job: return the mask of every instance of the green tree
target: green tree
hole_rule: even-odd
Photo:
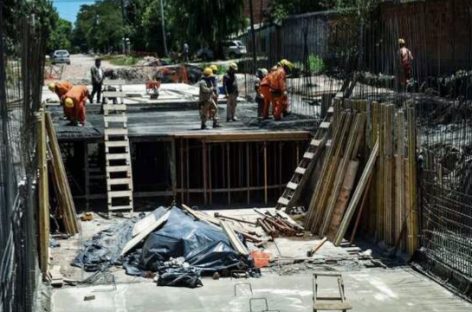
[[[123,37],[128,32],[123,23],[120,0],[101,0],[92,5],[82,5],[77,16],[74,31],[74,37],[73,44],[78,47],[83,51],[87,51],[91,49],[102,52],[120,51]]]
[[[65,49],[70,50],[72,46],[71,44],[72,36],[72,23],[59,17],[56,11],[55,14],[57,18],[52,26],[52,31],[49,37],[47,45],[47,53],[58,49]]]

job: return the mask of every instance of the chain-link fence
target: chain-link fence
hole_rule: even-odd
[[[35,283],[38,278],[36,238],[36,172],[37,168],[35,152],[36,148],[36,125],[35,114],[40,105],[43,67],[44,63],[45,24],[43,6],[47,1],[0,1],[0,8],[0,205],[0,311],[32,311]]]

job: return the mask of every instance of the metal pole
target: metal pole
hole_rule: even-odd
[[[164,0],[160,0],[160,8],[161,14],[162,32],[163,39],[164,51],[164,56],[167,56],[168,54],[166,39],[165,23],[164,18],[163,1]]]
[[[253,75],[256,71],[257,58],[256,55],[256,42],[254,26],[253,4],[252,0],[249,0],[250,18],[251,29],[252,49],[252,54],[253,60],[252,71]]]

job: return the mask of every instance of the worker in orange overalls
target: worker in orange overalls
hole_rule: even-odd
[[[289,114],[288,107],[287,89],[286,80],[286,76],[289,71],[294,65],[286,59],[283,59],[278,63],[277,68],[274,72],[270,74],[269,83],[270,81],[270,89],[272,97],[274,120],[281,120],[283,114],[285,116]]]
[[[268,119],[269,111],[272,100],[272,94],[270,90],[270,83],[271,75],[277,70],[277,66],[273,66],[275,67],[272,67],[270,72],[261,80],[259,89],[261,94],[262,94],[264,102],[262,112],[262,119]],[[274,110],[272,106],[272,114]]]
[[[268,118],[263,118],[263,113],[265,104],[264,99],[265,98],[262,92],[261,88],[261,84],[264,79],[267,75],[268,73],[267,69],[263,68],[259,68],[256,73],[256,77],[254,83],[254,87],[256,94],[256,95],[255,99],[258,106],[257,113],[258,118],[261,118],[266,119]]]
[[[64,106],[71,110],[71,124],[82,127],[84,126],[86,113],[86,107],[85,109],[86,101],[89,96],[89,92],[86,86],[80,85],[73,87],[63,96]]]
[[[59,81],[57,82],[52,82],[48,84],[48,87],[50,91],[55,93],[58,97],[60,101],[60,105],[63,106],[63,111],[65,120],[66,119],[70,119],[71,114],[70,110],[65,107],[62,98],[73,86],[70,82],[64,81]]]

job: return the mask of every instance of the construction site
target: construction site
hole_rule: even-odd
[[[23,311],[81,312],[104,311],[288,311],[439,311],[472,311],[472,2],[468,0],[372,1],[366,6],[289,15],[279,22],[254,22],[254,13],[262,16],[263,1],[248,1],[252,26],[232,37],[248,46],[246,57],[214,61],[219,70],[214,79],[224,84],[231,67],[236,64],[237,97],[236,118],[231,118],[225,84],[214,100],[220,124],[201,128],[201,79],[206,73],[208,62],[194,59],[164,66],[156,57],[147,56],[137,65],[115,65],[104,59],[103,102],[87,102],[84,125],[73,125],[65,117],[65,103],[49,86],[62,80],[91,89],[90,68],[98,56],[80,53],[70,55],[70,64],[50,64],[45,59],[47,37],[43,36],[44,23],[38,6],[14,19],[14,25],[6,25],[8,18],[0,19],[0,312]],[[263,117],[255,73],[281,64],[288,59],[291,65],[286,77],[286,109],[279,121],[272,105],[268,119]],[[401,62],[404,47],[411,60],[408,76]],[[10,8],[0,2],[0,17]],[[150,87],[151,77],[159,77],[157,87]]]

